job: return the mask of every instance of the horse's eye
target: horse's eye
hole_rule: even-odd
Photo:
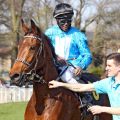
[[[35,50],[35,46],[31,46],[30,49],[31,50]]]

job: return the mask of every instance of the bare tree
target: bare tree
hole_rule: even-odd
[[[34,19],[36,22],[40,27],[43,31],[47,28],[48,28],[48,26],[52,24],[53,19],[52,18],[53,6],[50,0],[30,0],[32,1],[26,0],[23,10],[24,11],[22,16],[27,22],[31,19]]]
[[[11,35],[12,41],[11,39],[12,51],[11,59],[12,63],[13,63],[16,58],[17,52],[17,44],[19,41],[19,36],[20,22],[22,14],[22,10],[25,0],[18,1],[16,0],[9,0],[11,1],[8,0],[8,3],[10,7],[11,21],[11,26],[12,32],[11,30]]]
[[[76,8],[74,8],[76,14],[74,18],[75,26],[80,29],[81,29],[81,31],[85,32],[87,28],[90,24],[94,22],[97,17],[97,15],[92,13],[91,15],[87,15],[89,16],[85,18],[83,16],[87,13],[85,12],[89,10],[86,8],[89,8],[93,6],[92,2],[94,1],[90,0],[79,0],[78,4]],[[84,24],[84,25],[81,24],[85,23]]]
[[[0,26],[1,30],[0,28],[1,32],[3,32],[3,27],[9,30],[11,29],[10,26],[10,21],[9,17],[10,19],[9,11],[9,7],[7,3],[8,2],[4,0],[0,0],[0,7],[1,5],[0,10]]]
[[[101,56],[103,61],[104,61],[104,59],[107,53],[107,49],[110,48],[112,49],[115,44],[114,44],[111,46],[110,47],[110,43],[114,43],[112,42],[109,41],[114,41],[114,39],[117,44],[117,40],[120,40],[120,28],[119,30],[120,24],[120,3],[117,2],[119,1],[111,0],[102,0],[101,2],[97,3],[96,2],[97,13],[98,15],[96,21],[96,27],[94,35],[93,46],[94,44],[94,50],[93,50],[95,55],[100,56]]]
[[[34,19],[42,29],[43,30],[47,29],[48,27],[49,26],[53,24],[53,10],[56,4],[60,3],[62,2],[71,4],[74,9],[74,13],[75,13],[74,17],[73,22],[75,26],[83,31],[86,31],[86,28],[92,23],[96,23],[96,27],[94,35],[94,39],[93,43],[95,48],[97,48],[93,50],[97,53],[101,53],[101,50],[104,52],[106,46],[106,44],[105,40],[113,39],[115,40],[119,40],[120,34],[120,11],[119,13],[120,9],[119,3],[120,4],[118,0],[75,0],[77,1],[71,0],[52,0],[54,1],[48,0],[19,0],[21,1],[15,0],[0,0],[1,7],[0,8],[0,26],[5,26],[8,31],[12,32],[11,42],[13,50],[14,57],[11,59],[15,60],[16,43],[19,39],[20,19],[23,18],[28,22],[30,19]],[[93,6],[95,10],[95,12],[93,13],[88,11],[92,9]],[[103,42],[105,43],[104,47],[103,46]],[[100,48],[102,47],[104,48],[103,50]]]

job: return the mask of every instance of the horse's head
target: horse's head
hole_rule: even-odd
[[[31,26],[30,28],[25,24],[23,20],[22,21],[22,28],[25,33],[23,40],[20,41],[18,48],[18,53],[17,58],[13,66],[10,71],[10,76],[13,84],[20,86],[24,85],[26,82],[35,80],[40,82],[45,83],[46,81],[42,78],[44,77],[43,75],[45,71],[44,67],[46,66],[46,59],[51,59],[53,58],[52,54],[53,55],[49,49],[49,48],[46,43],[48,38],[45,36],[35,24],[34,21],[31,20]]]

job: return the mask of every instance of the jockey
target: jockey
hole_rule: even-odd
[[[87,39],[84,33],[83,33],[76,28],[71,26],[72,18],[74,14],[73,9],[69,4],[63,3],[59,3],[61,4],[56,5],[55,9],[53,13],[54,18],[56,19],[57,25],[53,26],[47,30],[46,30],[45,34],[49,37],[55,49],[55,53],[57,54],[58,63],[59,61],[62,65],[61,69],[63,70],[65,66],[67,60],[69,62],[75,67],[69,66],[67,69],[61,77],[61,78],[64,82],[71,83],[78,83],[75,79],[74,77],[80,75],[82,71],[86,69],[92,61],[92,56],[90,50],[88,46]]]

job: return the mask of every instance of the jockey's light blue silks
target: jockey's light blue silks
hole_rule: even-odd
[[[86,36],[84,34],[74,27],[72,27],[66,32],[62,31],[59,27],[60,26],[56,25],[48,29],[45,33],[50,39],[55,49],[55,52],[58,56],[62,57],[67,60],[67,59],[76,58],[75,60],[70,60],[70,61],[74,66],[79,67],[85,70],[92,61],[92,56],[90,50],[89,50]]]

